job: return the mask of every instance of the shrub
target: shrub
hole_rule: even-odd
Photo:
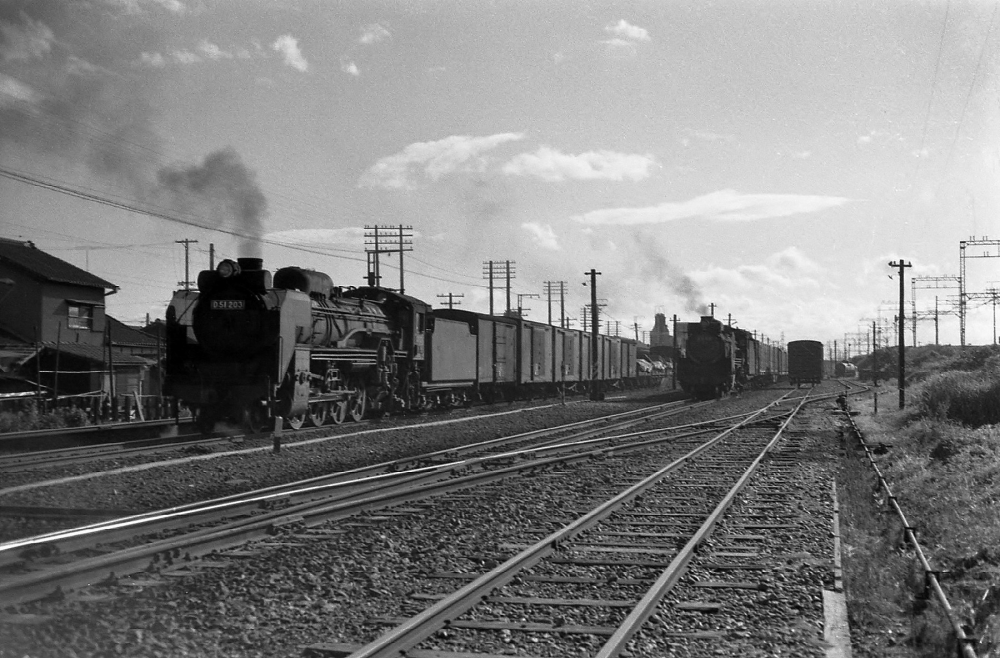
[[[990,360],[992,367],[975,373],[954,371],[949,371],[930,377],[923,385],[919,400],[920,411],[925,415],[933,418],[950,420],[974,427],[1000,422],[1000,370],[996,366],[997,359],[993,356]]]

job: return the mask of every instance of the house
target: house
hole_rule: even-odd
[[[39,249],[32,242],[0,238],[0,356],[0,372],[10,377],[18,377],[40,390],[51,388],[63,396],[90,393],[142,394],[150,391],[150,368],[156,361],[156,340],[105,315],[105,298],[117,292],[118,286]]]
[[[96,345],[103,345],[105,328],[105,297],[118,291],[118,286],[43,251],[32,243],[0,238],[0,278],[11,282],[6,293],[0,301],[0,327],[27,343],[58,341]]]

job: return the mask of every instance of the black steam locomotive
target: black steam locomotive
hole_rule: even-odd
[[[561,388],[569,392],[588,390],[591,386],[629,386],[655,381],[653,376],[639,373],[636,341],[599,335],[596,368],[591,358],[591,334],[527,321],[517,317],[500,317],[455,310],[434,310],[421,300],[376,286],[342,290],[326,274],[290,266],[271,273],[262,267],[262,259],[242,258],[199,273],[197,290],[178,290],[167,311],[166,391],[194,410],[201,431],[210,432],[217,421],[225,421],[256,430],[280,415],[295,429],[307,421],[315,425],[361,419],[368,413],[384,413],[553,393]]]
[[[703,316],[698,323],[686,323],[686,344],[684,352],[678,363],[678,381],[686,392],[701,399],[717,397],[729,392],[737,392],[747,387],[757,387],[771,383],[786,371],[787,360],[785,351],[778,346],[765,344],[755,339],[751,332],[726,325],[711,316]]]

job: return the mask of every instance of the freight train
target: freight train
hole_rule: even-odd
[[[785,351],[778,346],[766,344],[756,340],[751,332],[725,325],[711,316],[703,316],[698,323],[685,323],[686,337],[685,350],[678,362],[677,377],[682,388],[691,395],[703,399],[720,396],[730,392],[738,392],[747,387],[760,387],[773,382],[786,371],[787,360]]]
[[[659,377],[641,370],[637,341],[617,337],[598,335],[596,366],[592,364],[592,334],[529,321],[516,317],[500,317],[453,309],[435,309],[418,299],[381,287],[339,288],[326,274],[296,267],[284,267],[271,274],[257,258],[240,258],[199,273],[197,289],[176,291],[166,313],[165,390],[193,410],[200,429],[207,433],[221,420],[256,431],[280,415],[296,430],[307,421],[316,426],[361,419],[366,415],[461,405],[480,400],[488,401],[654,383]]]
[[[800,386],[804,384],[818,384],[822,381],[824,374],[823,343],[813,340],[797,340],[788,343],[788,374],[790,383],[795,386]]]

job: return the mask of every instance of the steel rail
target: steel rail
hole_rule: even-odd
[[[804,405],[809,396],[805,396],[785,420],[769,442],[691,538],[678,553],[614,633],[593,658],[614,658],[624,650],[629,641],[655,611],[656,607],[667,593],[674,587],[686,570],[696,550],[710,533],[738,495],[757,471],[762,461],[779,441],[784,431]]]
[[[493,590],[509,583],[523,570],[530,568],[555,551],[559,545],[597,524],[629,501],[656,484],[666,476],[693,458],[708,450],[740,427],[750,424],[754,418],[784,399],[787,394],[733,425],[711,439],[615,496],[579,518],[553,533],[451,594],[351,654],[350,658],[397,658],[473,607]]]
[[[126,549],[115,553],[88,558],[42,572],[16,577],[0,583],[0,600],[15,603],[32,600],[64,590],[96,583],[108,578],[145,569],[152,563],[183,556],[187,559],[236,544],[269,535],[274,528],[292,521],[304,523],[309,526],[353,516],[361,512],[375,510],[502,479],[526,470],[539,470],[558,464],[569,464],[589,460],[609,452],[598,447],[594,450],[543,459],[527,460],[521,464],[497,470],[485,470],[458,478],[454,475],[469,469],[474,461],[482,463],[507,456],[492,455],[476,459],[426,467],[417,471],[383,474],[385,480],[378,487],[359,492],[349,491],[336,498],[327,497],[296,504],[289,508],[231,522],[225,525],[199,530],[180,536]],[[640,444],[619,446],[614,449],[640,449],[652,441],[645,441]],[[553,445],[544,450],[556,450]],[[673,436],[661,441],[678,438]]]
[[[978,658],[975,649],[979,639],[967,635],[940,583],[939,571],[933,569],[917,539],[914,527],[910,525],[888,482],[877,465],[874,454],[865,440],[862,433],[847,410],[845,398],[841,404],[851,428],[865,452],[882,488],[886,493],[889,502],[903,526],[907,542],[912,545],[924,572],[926,589],[931,589],[943,609],[956,637],[958,655],[967,658]]]
[[[587,421],[581,421],[441,450],[355,469],[200,502],[98,522],[66,530],[60,530],[0,544],[0,565],[7,564],[14,560],[11,552],[77,540],[63,547],[63,551],[95,546],[95,541],[78,541],[83,537],[120,529],[129,529],[128,533],[100,538],[104,542],[130,537],[135,527],[154,522],[162,523],[168,519],[175,518],[187,523],[190,515],[227,509],[236,513],[239,506],[254,505],[288,497],[312,494],[347,485],[357,486],[361,481],[374,481],[382,477],[398,476],[402,469],[410,472],[424,464],[433,464],[439,468],[455,468],[461,455],[480,452],[484,449],[571,430],[578,427],[595,423],[619,420],[581,435],[614,431],[622,427],[649,419],[656,419],[682,412],[699,405],[677,406],[683,403],[668,403],[648,408],[625,412]],[[553,441],[563,442],[568,446],[585,444],[585,440],[574,441],[572,437],[562,437]],[[620,419],[650,410],[654,411],[647,418],[624,421]],[[520,451],[510,451],[503,453],[494,453],[487,458],[496,459],[514,456]],[[698,425],[689,424],[658,430],[672,431]],[[542,444],[524,450],[528,451],[548,445]],[[450,460],[442,464],[439,459]]]

